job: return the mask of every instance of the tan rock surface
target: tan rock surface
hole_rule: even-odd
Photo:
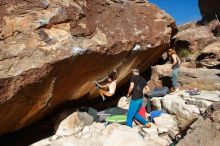
[[[180,26],[180,30],[179,31],[173,38],[175,40],[174,43],[174,47],[178,52],[180,55],[182,50],[186,50],[189,51],[189,55],[191,55],[191,59],[195,60],[198,56],[201,50],[206,46],[214,42],[216,39],[213,33],[209,27],[207,26],[196,26],[194,23],[183,26]]]
[[[192,146],[196,145],[205,146],[210,145],[215,146],[219,146],[220,142],[220,109],[218,109],[211,114],[211,117],[201,118],[196,121],[187,132],[188,134],[176,145],[179,146]]]
[[[205,47],[202,51],[202,53],[211,53],[216,54],[217,58],[220,59],[220,41],[218,42],[216,42],[209,45]]]
[[[200,112],[197,106],[189,104],[186,104],[185,100],[183,99],[176,93],[177,94],[171,95],[167,95],[163,97],[162,101],[164,109],[169,113],[175,115],[177,118],[178,124],[178,128],[179,126],[180,130],[184,130],[189,126],[197,119]]]
[[[218,69],[196,68],[194,68],[180,67],[180,75],[178,80],[180,84],[180,87],[184,89],[193,88],[197,88],[201,90],[220,90],[220,80],[219,76],[220,72]],[[152,67],[152,74],[151,79],[148,83],[148,84],[151,88],[155,87],[159,83],[163,84],[162,83],[166,86],[172,86],[171,75],[172,70],[171,68],[171,64],[166,64],[162,65],[159,65]]]
[[[88,114],[89,113],[83,112],[75,112],[71,114],[64,118],[63,115],[65,115],[65,113],[61,114],[59,118],[64,120],[58,121],[56,122],[55,129],[55,135],[60,136],[67,136],[75,134],[81,131],[87,125],[91,125],[93,122],[93,117]]]

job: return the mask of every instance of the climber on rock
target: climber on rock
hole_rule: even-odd
[[[96,81],[95,80],[96,86],[97,90],[98,88],[99,93],[102,97],[103,101],[107,100],[106,99],[105,96],[106,96],[110,97],[114,95],[116,90],[116,83],[117,73],[115,72],[112,72],[110,75],[109,74],[107,79],[108,83],[103,85],[102,85]]]

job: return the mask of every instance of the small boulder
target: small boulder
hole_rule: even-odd
[[[127,97],[123,96],[124,97],[121,97],[119,101],[117,106],[124,109],[128,109],[129,107],[129,102]]]
[[[161,116],[154,118],[154,121],[158,128],[158,130],[159,134],[166,133],[170,131],[179,131],[178,125],[176,117],[169,114],[162,114]]]
[[[194,124],[190,126],[190,129],[188,129],[187,134],[185,137],[178,142],[177,146],[196,146],[194,145],[207,146],[209,145],[214,146],[219,146],[220,142],[220,109],[218,109],[215,111],[216,110],[212,111],[210,118],[209,116],[204,119],[204,118],[200,117]],[[214,117],[215,119],[212,118]],[[217,119],[219,120],[216,120]]]
[[[161,110],[162,109],[161,100],[159,97],[155,97],[150,99],[152,107],[154,110]]]
[[[57,130],[56,131],[55,135],[60,136],[65,136],[69,135],[76,134],[81,131],[82,131],[85,126],[93,123],[93,117],[88,114],[89,113],[83,112],[74,112],[68,116],[60,122],[58,121],[55,126]],[[60,119],[62,119],[64,117],[65,113],[63,113],[60,115]]]
[[[201,113],[196,105],[190,105],[186,104],[184,99],[182,98],[177,94],[173,94],[171,95],[167,95],[162,99],[163,107],[170,113],[176,115],[178,123],[179,128],[181,128],[183,130],[193,123],[198,117],[198,115]]]

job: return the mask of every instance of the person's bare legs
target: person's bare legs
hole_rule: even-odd
[[[107,91],[103,89],[99,89],[98,91],[101,96],[102,96],[104,102],[106,100],[105,96],[112,96],[112,94],[111,94]]]

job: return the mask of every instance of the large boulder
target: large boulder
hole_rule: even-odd
[[[200,12],[202,16],[204,21],[210,21],[214,19],[219,19],[220,17],[220,1],[218,0],[199,0],[198,2],[200,10]]]
[[[211,28],[207,26],[197,26],[197,25],[193,23],[188,23],[190,24],[185,24],[181,26],[178,27],[178,32],[173,38],[174,46],[173,46],[177,51],[181,58],[193,60],[195,61],[200,54],[201,50],[208,45],[216,41],[216,38],[214,34],[213,33]]]
[[[200,62],[201,65],[211,68],[219,68],[220,66],[220,41],[217,41],[209,45],[202,49],[201,53]]]
[[[218,42],[216,42],[211,44],[207,46],[203,49],[202,48],[202,53],[205,53],[203,54],[207,53],[208,55],[208,53],[212,54],[216,54],[217,58],[220,59],[220,41]]]
[[[212,59],[218,60],[218,46],[217,44],[220,40],[219,35],[220,37],[220,22],[217,20],[213,20],[206,25],[200,26],[202,25],[198,25],[195,23],[189,23],[182,25],[178,27],[178,32],[173,38],[173,39],[171,47],[175,49],[183,62],[188,61],[194,61],[199,62],[203,57],[207,58],[208,56],[206,55],[212,55],[210,56]],[[205,50],[207,51],[203,51],[204,47],[208,47]],[[215,57],[213,55],[217,55]],[[210,48],[213,47],[215,48]]]
[[[93,122],[93,117],[88,114],[89,113],[83,112],[75,112],[71,114],[67,116],[66,117],[66,113],[61,113],[55,123],[55,135],[58,136],[67,136],[75,134],[83,130],[83,128],[87,125],[91,125]]]
[[[220,102],[218,102],[218,108],[214,109],[214,111],[211,111],[210,116],[207,116],[203,118],[202,117],[197,120],[194,124],[190,126],[190,128],[187,132],[187,134],[182,140],[181,139],[177,145],[178,146],[192,146],[196,145],[205,146],[210,145],[214,146],[218,146],[220,142]]]
[[[176,94],[169,95],[171,94],[167,95],[162,99],[163,106],[169,113],[175,115],[177,119],[178,123],[178,128],[179,126],[180,130],[185,130],[189,126],[197,119],[200,112],[197,106],[190,104],[186,104],[185,100],[177,94]]]
[[[219,69],[196,68],[192,68],[184,67],[184,64],[182,64],[180,68],[180,75],[178,80],[180,84],[181,88],[185,89],[192,88],[197,88],[201,90],[220,90],[220,81],[219,77],[220,71]],[[158,84],[158,83],[162,84],[166,86],[171,87],[172,85],[171,77],[172,73],[171,64],[166,64],[162,65],[159,65],[152,67],[152,74],[151,79],[148,83],[148,85],[152,88],[159,85]]]
[[[84,146],[82,145],[89,146],[113,146],[111,145],[118,146],[125,146],[123,145],[130,146],[135,146],[133,145],[147,146],[148,144],[147,145],[148,142],[143,139],[136,129],[128,127],[128,126],[116,124],[111,124],[107,126],[104,130],[103,129],[103,126],[97,126],[96,123],[93,127],[93,125],[89,126],[91,130],[96,127],[97,128],[102,128],[100,129],[93,129],[94,130],[91,137],[83,137],[85,136],[84,134],[81,138],[73,136],[74,135],[70,136],[63,137],[54,141],[49,141],[49,138],[44,139],[33,144],[30,146],[43,146],[47,145],[58,146],[65,146],[69,145],[74,146]],[[95,134],[95,131],[99,131],[103,130],[103,135],[102,133]],[[89,131],[87,134],[91,133]]]
[[[114,69],[118,70],[118,86],[121,86],[131,76],[130,71],[133,66],[139,66],[143,72],[148,67],[158,60],[169,44],[171,36],[175,27],[175,23],[171,17],[157,7],[145,1],[138,1],[122,0],[118,1],[108,0],[65,0],[61,1],[57,0],[35,0],[31,1],[15,0],[2,0],[0,3],[0,103],[0,134],[14,131],[30,124],[50,113],[58,106],[63,103],[71,100],[76,102],[79,100],[87,102],[97,96],[97,91],[94,85],[93,81],[104,77]]]

